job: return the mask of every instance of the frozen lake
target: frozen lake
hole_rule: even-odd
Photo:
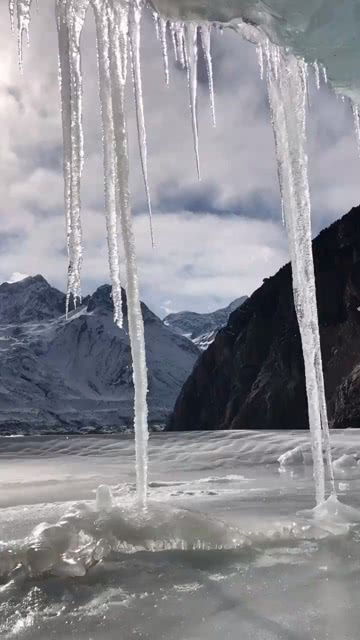
[[[314,507],[314,491],[307,447],[307,432],[253,432],[249,431],[151,435],[150,445],[149,513],[139,517],[133,505],[135,492],[134,445],[131,436],[41,437],[2,438],[0,444],[0,538],[4,549],[6,544],[24,550],[24,540],[39,523],[62,523],[59,530],[84,511],[87,523],[101,531],[102,539],[117,540],[116,546],[82,576],[53,575],[43,567],[38,576],[18,576],[10,585],[5,574],[0,583],[0,638],[76,640],[220,640],[357,640],[360,622],[359,601],[360,577],[360,526],[328,521],[314,523],[308,516],[297,512]],[[349,458],[336,471],[340,500],[360,509],[360,466]],[[332,439],[335,460],[344,454],[360,456],[360,431],[334,432]],[[116,508],[95,511],[96,487],[104,483],[112,488]],[[289,466],[279,472],[278,456],[302,444]],[[83,533],[81,556],[91,543],[88,533]]]

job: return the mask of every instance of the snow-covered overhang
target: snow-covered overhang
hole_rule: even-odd
[[[272,41],[284,47],[289,47],[295,55],[300,56],[309,62],[318,61],[326,67],[329,79],[336,90],[358,101],[360,96],[359,61],[360,21],[360,0],[179,0],[153,0],[152,4],[161,14],[170,19],[179,20],[220,22],[235,27],[240,20],[260,27]]]

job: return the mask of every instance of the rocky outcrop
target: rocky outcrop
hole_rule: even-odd
[[[308,421],[303,362],[300,339],[293,302],[290,265],[286,265],[274,276],[265,280],[263,284],[241,307],[233,312],[226,327],[219,331],[213,344],[201,356],[181,391],[169,422],[169,428],[173,430],[202,429],[260,429],[307,428]],[[360,206],[320,233],[313,244],[321,340],[329,416],[333,427],[360,427]]]

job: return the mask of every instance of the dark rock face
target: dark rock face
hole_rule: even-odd
[[[274,276],[265,280],[263,284],[241,307],[233,312],[226,327],[219,331],[213,344],[201,355],[177,400],[168,427],[173,430],[200,429],[257,429],[308,428],[308,420],[302,351],[293,300],[290,265],[286,265]],[[313,243],[321,340],[329,416],[333,427],[360,427],[360,206],[356,208],[320,234]]]

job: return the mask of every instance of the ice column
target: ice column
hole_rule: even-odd
[[[77,299],[81,299],[82,234],[81,217],[81,177],[83,165],[82,97],[82,84],[80,39],[89,0],[56,0],[56,11],[59,46],[59,64],[62,116],[64,157],[65,208],[67,235],[67,243],[69,259],[67,296],[66,301],[66,312],[68,312],[70,299],[72,295],[75,307]]]
[[[127,283],[127,314],[133,364],[133,374],[135,393],[135,414],[134,418],[136,457],[137,487],[138,500],[142,506],[146,507],[147,487],[148,459],[147,449],[148,443],[148,419],[147,396],[148,386],[143,319],[141,309],[137,269],[135,240],[130,202],[129,179],[129,165],[127,131],[125,112],[125,87],[127,71],[128,47],[128,1],[114,3],[109,15],[109,44],[111,87],[111,99],[113,118],[113,136],[115,152],[115,165],[117,176],[117,200],[120,218],[120,226],[124,249]]]
[[[335,489],[333,478],[327,414],[325,396],[319,333],[311,233],[311,210],[305,147],[306,125],[306,66],[304,62],[285,52],[270,43],[267,48],[268,56],[267,82],[276,149],[281,196],[289,242],[292,270],[295,307],[302,341],[305,370],[309,420],[314,466],[314,474],[317,504],[322,503],[325,499],[325,480],[323,456],[323,439],[325,446],[327,461],[334,493]]]

